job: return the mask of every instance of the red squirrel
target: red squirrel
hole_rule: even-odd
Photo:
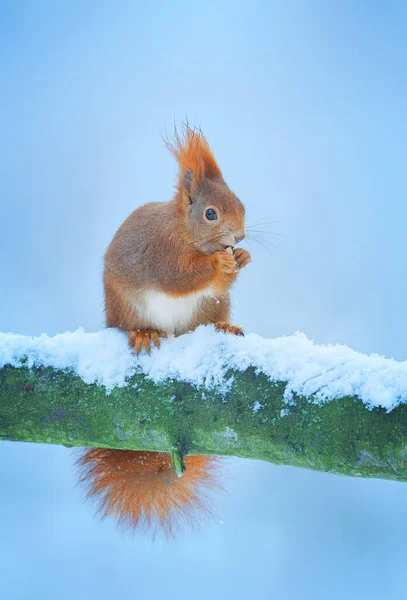
[[[180,166],[175,196],[171,201],[145,204],[133,212],[119,228],[106,252],[104,260],[104,279],[106,327],[115,327],[127,332],[129,346],[139,355],[143,348],[149,355],[153,346],[160,347],[160,340],[169,334],[180,335],[195,329],[199,325],[213,324],[218,331],[243,336],[242,328],[230,324],[230,289],[239,271],[252,260],[247,250],[235,247],[245,236],[245,207],[227,185],[206,139],[201,132],[185,125],[181,134],[176,131],[174,142],[166,144]],[[183,517],[194,523],[196,513],[206,509],[203,493],[206,488],[217,486],[214,468],[217,459],[210,456],[185,456],[186,472],[178,478],[172,468],[170,455],[154,452],[113,450],[96,448],[85,451],[79,461],[83,482],[87,484],[88,496],[101,499],[100,511],[104,515],[114,515],[120,523],[135,528],[145,526],[155,529],[160,526],[170,534]]]

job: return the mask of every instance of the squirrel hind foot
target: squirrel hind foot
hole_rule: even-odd
[[[168,336],[164,331],[152,329],[143,329],[139,330],[130,330],[128,333],[128,343],[131,349],[135,350],[137,356],[139,356],[143,348],[143,346],[149,356],[151,353],[151,348],[152,344],[158,348],[160,348],[160,337],[164,338]]]
[[[224,322],[223,321],[215,323],[214,324],[217,331],[222,331],[225,333],[230,333],[234,335],[240,336],[244,336],[244,332],[243,332],[242,328],[233,325],[228,322]]]

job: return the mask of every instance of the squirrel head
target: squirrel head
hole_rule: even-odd
[[[178,162],[179,172],[176,200],[183,226],[192,244],[201,252],[208,255],[234,246],[245,237],[245,209],[243,204],[229,188],[224,180],[220,169],[206,139],[200,130],[196,130],[185,124],[181,136],[176,130],[174,143],[167,142],[167,146]]]

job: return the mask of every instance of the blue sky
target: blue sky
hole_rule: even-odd
[[[0,9],[0,125],[1,237],[0,331],[52,334],[81,326],[94,331],[103,325],[101,274],[103,253],[120,222],[141,203],[171,198],[176,169],[159,137],[186,116],[204,129],[228,183],[248,207],[248,222],[271,221],[277,247],[271,254],[260,246],[250,246],[254,263],[242,274],[234,292],[234,321],[248,330],[272,337],[300,330],[320,343],[345,343],[358,350],[406,359],[407,323],[405,313],[407,266],[405,247],[406,195],[407,8],[403,2],[209,2],[200,5],[184,2],[37,2],[2,2]],[[404,598],[407,488],[402,484],[337,477],[243,460],[228,461],[228,495],[218,498],[219,524],[215,522],[173,543],[126,537],[109,522],[99,523],[75,486],[71,452],[63,448],[4,443],[0,446],[2,489],[0,508],[2,587],[8,598],[129,597],[188,597],[325,598]]]

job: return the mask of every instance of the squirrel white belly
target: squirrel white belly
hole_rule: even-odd
[[[159,330],[165,331],[168,334],[173,334],[180,335],[191,331],[193,325],[196,321],[196,314],[200,309],[205,298],[214,298],[214,291],[212,287],[208,288],[198,292],[179,297],[173,297],[165,293],[153,291],[147,293],[143,299],[143,306],[140,311],[144,320],[150,322]]]

